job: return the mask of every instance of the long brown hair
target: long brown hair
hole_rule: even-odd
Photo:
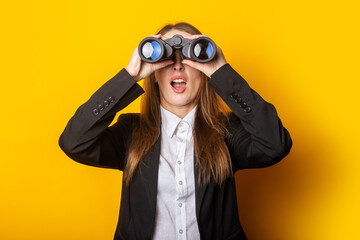
[[[229,109],[223,101],[208,85],[209,78],[204,74],[202,74],[201,84],[195,100],[198,104],[193,131],[194,141],[194,146],[199,173],[199,183],[209,183],[212,176],[216,182],[220,185],[227,177],[232,176],[232,171],[229,151],[225,143],[224,138],[228,133],[226,126],[229,114]],[[137,168],[145,155],[151,151],[160,136],[161,122],[159,85],[155,82],[155,77],[154,73],[144,80],[144,88],[145,92],[142,98],[141,105],[140,121],[138,126],[134,130],[126,167],[124,171],[124,177],[127,184],[129,183]],[[174,29],[183,31],[193,35],[196,34],[201,34],[201,32],[193,26],[187,23],[182,22],[174,25],[170,24],[163,27],[158,33],[162,35],[169,31]]]

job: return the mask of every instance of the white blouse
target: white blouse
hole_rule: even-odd
[[[196,218],[195,197],[194,160],[194,143],[192,134],[196,110],[196,106],[182,119],[160,106],[161,110],[161,145],[159,167],[158,177],[157,196],[156,215],[154,235],[153,239],[158,240],[170,240],[174,239],[179,240],[195,240],[200,239],[200,235]]]

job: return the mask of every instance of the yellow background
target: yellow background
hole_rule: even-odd
[[[216,42],[222,49],[229,63],[268,101],[275,105],[284,124],[290,132],[294,143],[291,153],[278,165],[264,169],[240,171],[237,176],[240,219],[250,240],[360,239],[359,222],[360,214],[359,107],[359,8],[355,1],[315,1],[311,0],[295,1],[278,0],[268,1],[131,1],[113,0],[93,1],[65,0],[61,1],[19,0],[1,4],[1,64],[0,205],[0,239],[68,239],[112,239],[116,227],[120,202],[122,172],[85,166],[70,160],[58,147],[57,141],[67,122],[80,104],[84,102],[104,83],[127,65],[133,50],[144,37],[154,33],[167,22],[186,21],[192,23]],[[136,101],[122,112],[139,111],[139,100]]]

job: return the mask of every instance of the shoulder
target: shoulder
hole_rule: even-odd
[[[122,114],[118,117],[117,122],[128,122],[130,123],[136,121],[134,122],[139,121],[140,117],[140,113],[126,113]]]
[[[125,114],[121,114],[118,118],[116,122],[110,127],[109,126],[109,130],[113,132],[126,134],[130,134],[134,128],[138,125],[140,117],[140,114],[138,113],[127,113]]]

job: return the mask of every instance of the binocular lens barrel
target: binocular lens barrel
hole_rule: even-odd
[[[148,60],[155,60],[159,58],[161,56],[162,50],[160,43],[159,43],[156,41],[148,41],[143,45],[141,49],[142,55],[142,56]]]
[[[196,43],[194,46],[193,52],[196,58],[200,59],[205,61],[205,60],[209,59],[213,56],[214,52],[214,48],[212,44],[208,41],[204,39],[202,39],[197,42]]]
[[[198,62],[205,63],[211,61],[215,57],[216,53],[216,45],[210,38],[206,37],[200,37],[192,40],[184,38],[180,35],[176,35],[171,38],[164,40],[153,37],[144,38],[139,45],[139,54],[142,60],[146,62],[153,63],[169,59],[173,59],[175,55],[175,50],[181,50],[183,60],[184,59],[190,59]]]

